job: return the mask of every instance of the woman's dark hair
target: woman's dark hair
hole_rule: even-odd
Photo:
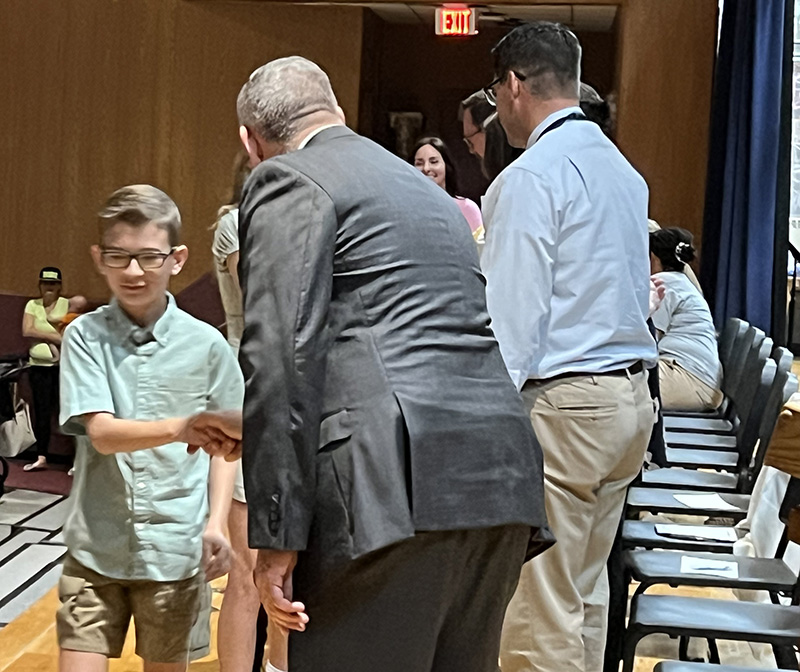
[[[692,244],[693,237],[690,232],[682,228],[672,227],[655,231],[649,234],[650,251],[661,263],[664,271],[675,271],[682,272],[685,264],[694,260],[696,251]]]
[[[236,155],[233,166],[233,182],[230,194],[227,199],[227,203],[220,208],[217,213],[217,217],[214,223],[210,228],[213,230],[217,228],[222,217],[238,207],[240,201],[242,196],[244,185],[251,172],[248,153],[243,150],[239,150]]]
[[[610,106],[597,92],[594,88],[587,84],[581,82],[580,87],[580,100],[579,104],[582,111],[589,120],[594,122],[599,126],[606,136],[611,137],[613,124],[612,123]]]
[[[246,151],[239,150],[235,158],[233,168],[233,182],[231,192],[228,200],[228,204],[237,208],[241,199],[244,185],[250,174],[251,170],[249,163],[249,157]]]
[[[460,196],[460,192],[458,180],[457,172],[449,151],[446,145],[441,138],[434,136],[430,136],[419,139],[414,147],[411,157],[412,164],[417,152],[420,148],[426,145],[430,145],[441,154],[445,167],[445,191],[452,197]]]
[[[483,159],[481,163],[482,171],[487,179],[493,181],[504,169],[521,155],[524,150],[512,147],[508,142],[505,132],[500,124],[499,119],[495,118],[485,128],[485,147]]]

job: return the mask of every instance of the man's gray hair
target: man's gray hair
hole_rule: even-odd
[[[337,102],[327,75],[318,65],[298,55],[272,61],[255,70],[240,91],[237,101],[237,111],[240,124],[260,134],[265,140],[286,144],[302,129],[302,120],[315,112],[337,113]]]

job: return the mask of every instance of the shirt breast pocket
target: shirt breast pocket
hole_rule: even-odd
[[[197,375],[170,379],[159,382],[155,390],[156,411],[160,417],[185,417],[206,410],[208,397],[208,380],[203,376]]]

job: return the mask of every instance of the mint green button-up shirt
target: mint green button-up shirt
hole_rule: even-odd
[[[217,330],[180,310],[170,294],[165,314],[150,328],[141,328],[128,318],[115,301],[74,321],[65,331],[62,348],[60,421],[65,432],[77,435],[75,477],[70,497],[71,505],[63,532],[70,554],[81,564],[105,576],[118,579],[172,581],[190,577],[199,571],[202,551],[202,535],[207,518],[209,457],[201,451],[188,456],[185,443],[173,443],[147,450],[103,456],[92,445],[86,434],[82,415],[105,411],[121,419],[150,420],[188,416],[204,410],[225,410],[242,408],[244,389],[242,373],[228,344]]]

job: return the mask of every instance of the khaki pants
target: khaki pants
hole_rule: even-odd
[[[548,520],[557,540],[555,546],[523,566],[519,585],[506,613],[501,646],[502,672],[592,672],[602,669],[608,606],[606,563],[618,526],[628,486],[641,469],[655,416],[645,372],[630,376],[574,376],[543,384],[527,384],[522,394],[544,453],[545,491]]]
[[[697,411],[712,410],[718,408],[723,400],[723,392],[708,385],[697,377],[680,366],[675,360],[663,358],[659,360],[658,370],[661,400],[663,409],[671,411]]]

